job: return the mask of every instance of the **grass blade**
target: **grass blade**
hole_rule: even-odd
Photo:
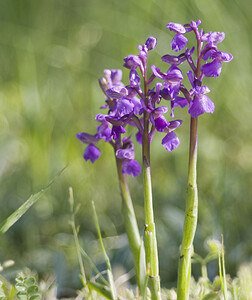
[[[15,211],[5,220],[0,224],[0,236],[7,232],[9,228],[13,226],[28,210],[32,205],[36,203],[39,199],[49,188],[53,183],[57,177],[61,175],[61,173],[65,170],[67,166],[66,166],[61,170],[56,174],[56,175],[49,183],[49,184],[40,191],[37,193],[32,195]]]
[[[79,241],[78,235],[78,231],[76,227],[75,220],[74,203],[74,199],[72,187],[69,187],[69,202],[72,216],[71,217],[70,225],[71,225],[73,233],[76,251],[77,251],[77,255],[79,263],[81,274],[81,280],[84,287],[86,287],[87,283],[85,271],[84,266],[82,259]]]
[[[94,201],[92,201],[92,205],[94,217],[94,219],[100,243],[103,253],[107,265],[108,271],[108,277],[110,285],[111,295],[113,300],[115,300],[117,299],[116,290],[113,278],[111,265],[103,243],[101,233],[99,224],[94,203]]]

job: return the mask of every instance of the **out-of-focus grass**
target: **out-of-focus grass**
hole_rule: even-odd
[[[251,1],[198,0],[170,1],[155,0],[151,1],[51,0],[38,1],[26,0],[3,0],[0,4],[0,200],[1,205],[0,218],[4,219],[32,193],[42,187],[65,163],[70,163],[68,169],[46,197],[39,203],[1,239],[0,260],[15,259],[18,265],[26,265],[43,273],[54,269],[59,275],[59,280],[64,284],[77,265],[77,260],[70,235],[68,203],[68,187],[73,186],[76,200],[82,203],[79,220],[84,248],[99,261],[100,253],[95,253],[94,238],[94,226],[90,217],[91,199],[95,201],[104,236],[116,236],[124,232],[120,210],[120,198],[112,152],[109,145],[101,144],[102,156],[94,165],[83,162],[82,155],[84,148],[75,138],[75,134],[80,131],[95,132],[96,124],[94,117],[104,100],[96,79],[102,76],[104,68],[122,68],[123,57],[137,52],[136,46],[144,42],[149,35],[158,37],[158,45],[150,60],[165,70],[168,66],[161,62],[159,57],[171,51],[169,46],[172,36],[165,26],[169,21],[185,23],[201,18],[203,27],[207,31],[224,31],[227,37],[220,46],[221,50],[231,52],[235,58],[230,64],[225,64],[220,78],[206,80],[211,90],[210,98],[217,104],[214,115],[201,116],[199,124],[199,170],[198,174],[200,205],[199,223],[194,247],[198,253],[204,252],[202,244],[209,235],[218,238],[222,232],[225,238],[227,271],[233,275],[241,262],[251,259],[252,247],[251,231],[252,195],[252,147],[251,130],[252,126],[250,96],[252,91],[251,86]],[[155,210],[160,254],[162,283],[166,285],[176,280],[178,247],[181,239],[187,175],[188,119],[184,111],[177,109],[177,118],[184,118],[184,123],[177,133],[182,141],[180,147],[170,155],[160,146],[160,136],[152,144],[152,168]],[[129,269],[133,266],[124,237],[112,241],[111,248],[122,248],[110,252],[113,264],[124,262],[125,267]],[[142,177],[130,181],[140,227],[143,228]],[[218,273],[214,264],[209,271],[210,276]],[[127,81],[127,69],[124,76]]]

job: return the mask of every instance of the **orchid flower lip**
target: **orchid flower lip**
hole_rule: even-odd
[[[89,160],[93,163],[99,158],[101,154],[99,149],[95,146],[93,144],[89,144],[85,151],[83,156],[86,161]]]

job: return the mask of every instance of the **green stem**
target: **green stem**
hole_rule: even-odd
[[[81,274],[81,280],[84,287],[87,287],[87,282],[84,267],[83,263],[80,249],[81,249],[79,242],[77,229],[76,228],[75,219],[74,204],[74,200],[72,187],[70,187],[69,190],[69,200],[71,212],[71,220],[70,225],[71,225],[74,237],[75,246],[76,246],[77,255],[79,263]]]
[[[146,269],[144,257],[144,249],[142,245],[139,231],[136,218],[132,201],[130,193],[127,182],[126,177],[122,172],[122,160],[116,158],[116,162],[117,168],[120,187],[122,198],[122,212],[124,219],[124,223],[126,228],[126,232],[128,237],[129,244],[133,257],[138,285],[139,289],[140,295],[144,294],[145,279],[146,273]]]
[[[151,174],[150,161],[150,151],[149,128],[149,113],[144,110],[144,130],[142,146],[143,168],[143,174],[144,196],[145,218],[145,243],[146,259],[147,273],[149,277],[148,281],[152,296],[152,300],[161,299],[160,290],[159,265],[155,225],[154,220],[153,206],[152,193]],[[148,87],[146,80],[147,77],[145,73],[145,101],[147,106]]]
[[[189,288],[191,273],[191,257],[193,253],[193,242],[196,230],[197,223],[198,209],[198,202],[197,179],[196,173],[197,161],[197,118],[191,118],[190,135],[189,163],[188,181],[188,185],[185,215],[183,233],[182,243],[180,257],[179,261],[178,278],[178,300],[185,300],[189,299]]]

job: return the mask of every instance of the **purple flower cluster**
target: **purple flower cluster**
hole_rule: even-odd
[[[169,55],[164,55],[161,59],[172,66],[168,71],[175,70],[179,74],[178,66],[185,61],[187,61],[191,69],[187,74],[192,87],[188,92],[180,80],[179,86],[175,87],[174,90],[169,92],[171,103],[172,114],[173,112],[173,107],[179,105],[183,107],[189,104],[189,109],[188,111],[191,117],[195,118],[204,113],[213,113],[215,108],[214,104],[205,94],[211,91],[207,86],[202,86],[202,81],[204,77],[216,77],[220,75],[222,68],[222,62],[230,62],[234,57],[229,53],[218,50],[217,44],[223,41],[225,37],[225,32],[211,32],[205,33],[202,29],[199,31],[198,26],[202,23],[199,19],[197,22],[193,21],[189,24],[182,25],[177,23],[167,23],[167,29],[176,33],[171,42],[171,48],[176,52],[177,52],[185,48],[184,52],[177,56]],[[192,55],[195,49],[194,46],[190,51],[186,46],[188,40],[185,35],[190,32],[194,32],[197,43],[197,54],[196,65],[193,60]],[[154,66],[152,68],[153,72],[156,76],[165,80],[166,74],[162,73]],[[178,95],[178,91],[181,91],[184,96],[183,98]],[[203,61],[207,61],[205,64],[201,65]],[[208,60],[212,60],[209,63]]]
[[[228,62],[232,60],[232,55],[218,50],[217,46],[225,37],[225,33],[199,31],[200,20],[184,25],[173,23],[168,23],[167,28],[176,33],[171,43],[171,48],[176,52],[185,48],[184,52],[177,56],[171,55],[163,55],[162,61],[171,65],[166,73],[155,66],[151,66],[152,75],[147,79],[147,60],[149,51],[156,47],[156,38],[150,36],[144,45],[138,45],[139,55],[130,55],[124,58],[124,67],[129,68],[129,81],[127,86],[122,83],[122,70],[104,70],[104,77],[99,82],[106,98],[102,109],[108,109],[107,114],[98,114],[95,118],[99,123],[96,134],[92,135],[82,132],[77,134],[77,138],[83,143],[88,145],[84,153],[84,159],[93,162],[100,157],[100,151],[95,144],[102,139],[113,146],[116,158],[122,160],[122,172],[129,175],[138,176],[141,171],[140,165],[135,159],[134,147],[131,137],[127,137],[127,126],[131,126],[137,129],[136,139],[141,145],[144,132],[144,115],[148,117],[148,137],[151,142],[155,131],[166,133],[161,143],[167,151],[171,151],[178,147],[180,142],[174,130],[182,124],[182,120],[167,121],[164,115],[168,110],[167,106],[159,105],[162,99],[170,102],[171,110],[171,117],[174,118],[174,110],[176,106],[184,107],[189,105],[189,113],[193,119],[204,113],[213,113],[215,108],[214,103],[205,95],[210,92],[209,87],[201,85],[204,77],[216,77],[220,75],[222,67],[222,62]],[[192,57],[195,50],[194,46],[190,51],[186,46],[188,40],[185,35],[190,32],[194,32],[197,43],[197,58],[195,63]],[[178,66],[187,60],[190,69],[187,73],[191,86],[189,91],[184,85],[182,72]],[[151,89],[150,86],[156,78],[157,82]],[[202,61],[208,62],[201,66]]]

